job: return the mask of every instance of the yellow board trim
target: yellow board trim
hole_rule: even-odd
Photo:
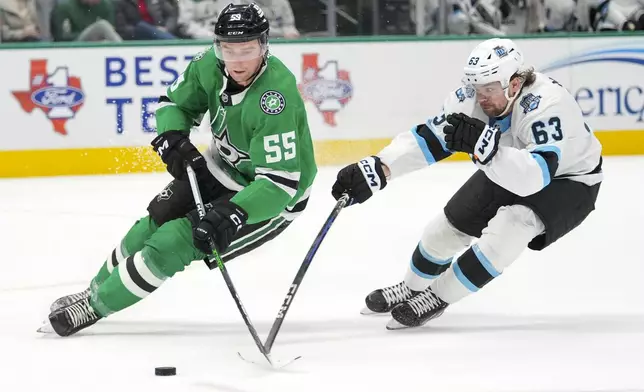
[[[69,175],[115,174],[163,171],[165,166],[150,147],[120,147],[118,148],[99,148],[75,149],[0,151],[0,177],[23,177]],[[380,139],[354,140],[328,140],[315,142],[316,160],[319,166],[330,165],[343,165],[354,161],[362,157],[377,153],[391,141],[388,137]],[[632,131],[596,131],[596,135],[603,145],[603,155],[635,155],[644,154],[644,130]],[[455,154],[448,160],[468,160],[467,154]]]

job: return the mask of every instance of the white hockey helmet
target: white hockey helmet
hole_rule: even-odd
[[[478,85],[491,83],[496,81],[500,82],[503,89],[508,89],[511,77],[522,68],[524,63],[523,56],[516,45],[512,40],[504,38],[493,38],[485,41],[476,46],[467,59],[467,63],[464,68],[464,74],[463,83],[467,85]]]

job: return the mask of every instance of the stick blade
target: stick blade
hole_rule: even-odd
[[[265,358],[267,359],[268,364],[271,369],[281,369],[291,364],[297,360],[301,358],[301,356],[298,356],[289,360],[274,360],[268,353]],[[266,362],[262,361],[250,360],[249,358],[245,357],[238,351],[238,356],[244,361],[255,365],[262,366],[266,366]]]

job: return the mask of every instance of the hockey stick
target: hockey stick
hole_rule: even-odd
[[[255,343],[260,351],[272,367],[274,366],[269,353],[265,348],[260,339],[255,328],[252,323],[244,307],[225,266],[215,247],[212,237],[209,241],[209,245],[212,250],[212,254],[208,256],[208,261],[212,263],[212,259],[216,260],[217,265],[236,304],[241,314],[243,319],[251,334]],[[199,217],[203,218],[206,214],[205,208],[201,196],[197,181],[196,175],[192,167],[188,165],[187,172],[196,206],[198,211]],[[241,357],[241,354],[237,354]]]
[[[266,341],[264,345],[267,353],[269,354],[286,315],[289,309],[303,279],[313,259],[323,240],[337,217],[348,201],[349,197],[345,192],[338,200],[334,208],[316,237],[298,271],[289,289],[282,305],[273,324]],[[299,356],[293,360],[299,359]]]

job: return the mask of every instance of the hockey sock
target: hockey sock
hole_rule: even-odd
[[[91,286],[93,290],[99,286],[108,278],[115,268],[129,256],[139,251],[143,248],[145,241],[156,231],[158,227],[150,217],[144,217],[136,222],[130,229],[120,243],[110,254],[92,281]]]
[[[405,276],[404,281],[409,288],[415,291],[424,291],[434,279],[449,268],[453,256],[468,246],[473,238],[459,231],[450,224],[445,215],[442,213],[428,224],[424,230],[421,239],[413,253],[410,263]]]
[[[522,205],[513,205],[506,207],[501,207],[482,232],[482,236],[478,242],[466,250],[451,266],[446,272],[434,281],[431,288],[441,299],[449,303],[453,303],[472,293],[476,292],[502,273],[513,261],[517,259],[533,238],[543,232],[544,225],[532,210]]]
[[[419,243],[413,252],[409,266],[404,279],[406,285],[413,291],[423,291],[428,287],[432,280],[436,278],[450,267],[452,261],[452,257],[445,259],[440,259],[432,255],[424,249],[422,243]]]
[[[480,289],[501,273],[480,250],[477,243],[464,252],[440,278],[436,280],[432,286],[432,290],[442,299],[446,302],[453,303]]]
[[[145,243],[142,250],[126,258],[124,262],[115,267],[109,277],[91,293],[91,304],[98,313],[103,317],[133,305],[153,292],[168,278],[181,271],[194,260],[205,257],[202,253],[195,249],[192,240],[192,227],[187,217],[164,223]]]

